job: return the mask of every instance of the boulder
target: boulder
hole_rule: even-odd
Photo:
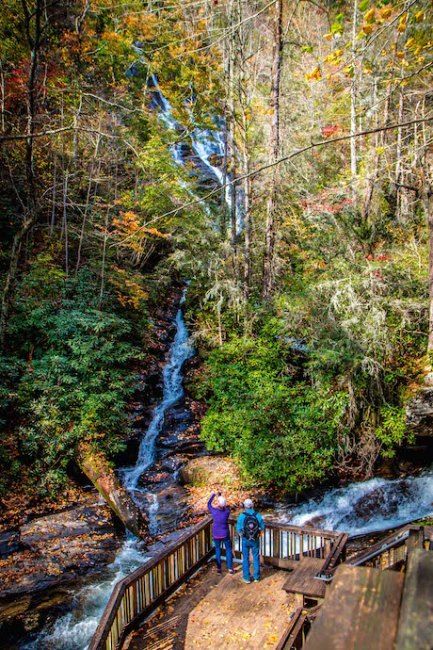
[[[181,478],[184,483],[196,487],[203,487],[211,489],[236,489],[240,483],[239,469],[234,461],[228,457],[218,456],[203,456],[189,460],[183,467],[180,472]]]
[[[0,623],[33,612],[48,609],[70,598],[69,588],[81,578],[90,574],[102,571],[114,558],[121,541],[116,533],[110,509],[98,502],[96,494],[91,494],[87,503],[56,514],[37,518],[21,527],[18,532],[14,531],[3,543],[9,543],[9,550],[0,561]]]
[[[414,434],[418,437],[433,437],[433,387],[423,387],[418,392],[414,398],[407,404],[406,413],[407,424],[410,432]]]

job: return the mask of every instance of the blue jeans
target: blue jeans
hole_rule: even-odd
[[[242,561],[243,577],[246,581],[251,579],[250,572],[250,551],[252,552],[253,564],[253,578],[256,580],[260,579],[260,561],[259,557],[260,547],[260,540],[247,540],[242,537]]]
[[[218,570],[221,570],[221,545],[224,544],[226,552],[226,562],[228,571],[233,569],[233,562],[232,543],[229,537],[225,539],[214,539],[216,562]]]

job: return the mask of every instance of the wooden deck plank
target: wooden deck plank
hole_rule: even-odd
[[[302,594],[311,598],[325,598],[326,583],[322,580],[314,578],[320,571],[324,563],[324,559],[305,557],[302,561],[298,562],[292,573],[288,575],[283,588],[289,593]]]
[[[306,650],[370,650],[375,647],[384,650],[393,650],[396,638],[400,604],[404,578],[402,574],[390,571],[382,571],[366,567],[353,567],[346,565],[339,565],[332,584],[328,591],[323,605],[307,639]]]
[[[264,569],[260,583],[244,584],[240,572],[233,576],[227,575],[217,587],[206,596],[190,614],[185,639],[185,650],[194,650],[206,648],[217,648],[223,650],[239,650],[244,648],[250,650],[274,649],[287,628],[290,613],[288,596],[282,588],[286,576],[286,572]]]
[[[430,650],[433,646],[433,552],[419,549],[412,549],[409,555],[400,614],[399,627],[396,646],[397,650]]]

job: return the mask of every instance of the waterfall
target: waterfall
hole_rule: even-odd
[[[293,508],[277,508],[278,519],[302,526],[309,524],[317,528],[345,532],[351,535],[359,535],[399,527],[411,521],[433,515],[433,468],[415,477],[393,479],[374,478],[363,482],[353,483],[345,487],[329,490],[320,499],[313,499]]]
[[[197,127],[189,135],[192,151],[197,156],[212,178],[222,187],[233,178],[228,173],[227,176],[221,167],[211,161],[215,157],[220,161],[224,160],[225,154],[223,131],[219,129],[201,129]],[[151,75],[148,84],[152,94],[151,104],[158,111],[160,119],[168,129],[183,135],[185,131],[181,124],[174,118],[172,106],[160,89],[156,75]],[[242,231],[243,223],[242,210],[243,210],[241,193],[236,193],[236,229],[238,234]],[[184,155],[181,143],[176,143],[171,148],[174,161],[179,165],[184,165]],[[228,213],[232,211],[232,196],[231,187],[226,185],[224,189],[224,197]],[[193,196],[198,197],[190,191]]]
[[[137,461],[134,467],[122,470],[123,481],[125,486],[128,490],[136,490],[140,476],[153,464],[155,457],[155,443],[164,421],[165,412],[179,400],[184,395],[182,369],[183,365],[193,354],[193,348],[190,342],[181,307],[185,300],[185,290],[184,290],[175,320],[176,332],[174,340],[171,346],[168,359],[163,372],[163,398],[155,409],[149,426],[146,433],[143,437],[140,444]]]
[[[51,628],[42,631],[35,640],[23,646],[24,650],[85,650],[98,624],[115,584],[121,579],[143,564],[150,556],[143,550],[141,541],[129,534],[114,562],[107,568],[107,575],[103,580],[84,587],[74,596],[74,609],[57,619]],[[126,488],[134,493],[143,493],[138,487],[140,477],[155,461],[157,437],[161,430],[167,410],[182,398],[184,394],[182,369],[184,364],[194,353],[182,312],[182,306],[185,300],[186,288],[183,292],[175,320],[176,330],[174,339],[170,347],[163,373],[163,397],[154,410],[150,423],[141,441],[137,461],[135,466],[119,470]],[[155,521],[158,508],[158,499],[156,494],[149,494],[149,528],[151,533],[155,533],[156,525]]]

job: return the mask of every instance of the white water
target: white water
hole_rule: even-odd
[[[24,646],[25,650],[85,650],[95,631],[115,584],[121,579],[143,564],[149,556],[140,548],[142,544],[130,534],[114,561],[107,569],[107,576],[104,580],[84,587],[75,596],[73,610],[57,619],[51,628],[41,632],[36,640]],[[137,486],[140,476],[155,462],[156,440],[161,430],[167,410],[177,402],[184,395],[182,369],[183,365],[194,353],[189,337],[181,307],[185,300],[184,290],[175,320],[176,332],[163,373],[163,398],[154,410],[150,424],[141,441],[136,465],[121,471],[125,487],[129,490],[139,492]],[[155,521],[158,508],[157,494],[149,494],[149,526],[151,534],[156,527]]]
[[[213,129],[203,129],[195,128],[190,135],[191,146],[194,153],[201,161],[215,179],[224,189],[224,196],[228,211],[231,212],[232,206],[232,194],[230,185],[225,185],[230,179],[224,172],[220,166],[213,164],[212,159],[215,155],[219,161],[223,161],[225,152],[224,139],[221,130]],[[183,129],[179,122],[174,118],[171,104],[163,94],[160,89],[156,75],[151,75],[151,88],[153,89],[155,102],[158,106],[160,119],[168,129],[181,133]],[[176,143],[171,148],[174,161],[180,165],[184,165],[181,143]],[[237,235],[242,229],[242,204],[239,196],[236,202],[236,221]]]
[[[382,531],[400,526],[416,519],[422,518],[433,514],[433,468],[415,477],[411,477],[392,480],[377,478],[328,491],[319,499],[312,499],[301,505],[288,510],[284,508],[277,509],[278,518],[300,526],[310,522],[317,528],[346,532],[351,535],[358,535],[376,531]]]
[[[110,595],[116,583],[146,561],[147,557],[144,552],[140,550],[138,540],[131,538],[125,542],[113,563],[107,569],[107,576],[105,580],[83,587],[74,597],[74,607],[72,611],[57,619],[51,628],[41,632],[36,640],[24,646],[24,650],[85,650],[98,624]]]
[[[184,395],[182,369],[183,365],[193,354],[193,348],[191,344],[181,308],[180,307],[175,318],[176,330],[175,337],[170,349],[169,356],[163,372],[163,396],[162,400],[155,409],[149,427],[140,444],[137,461],[134,467],[122,470],[124,486],[129,490],[136,490],[140,476],[152,465],[155,459],[155,443],[164,422],[164,417],[167,410],[177,402]],[[185,289],[180,304],[181,306],[185,299]]]

